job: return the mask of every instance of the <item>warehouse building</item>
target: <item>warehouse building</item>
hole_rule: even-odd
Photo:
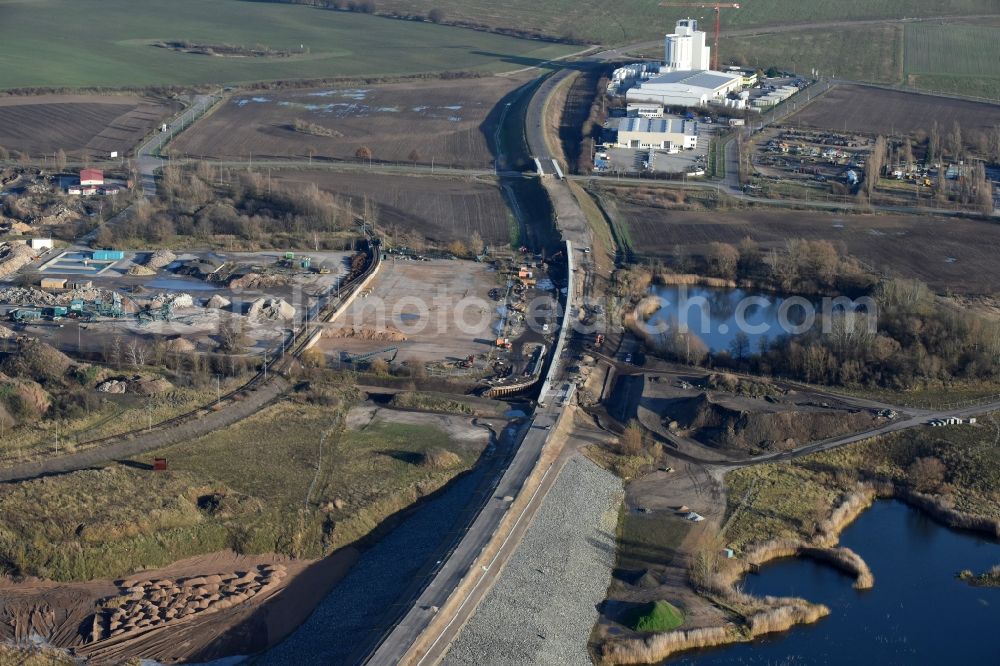
[[[696,148],[698,139],[698,128],[696,122],[675,118],[665,118],[659,119],[634,117],[619,119],[616,145],[620,147],[643,149],[664,149],[672,151]]]
[[[654,103],[666,106],[699,107],[712,103],[723,103],[729,94],[740,90],[743,78],[737,74],[700,70],[698,71],[679,71],[663,74],[643,82],[626,93],[627,103]]]

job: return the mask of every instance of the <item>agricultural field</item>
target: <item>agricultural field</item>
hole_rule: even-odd
[[[136,3],[129,0],[0,0],[0,59],[5,64],[0,73],[0,89],[44,87],[131,87],[233,83],[279,80],[416,74],[449,70],[505,71],[531,65],[579,50],[573,46],[541,42],[418,22],[389,20],[360,13],[324,11],[309,7],[236,0],[173,0],[168,3]],[[155,46],[157,42],[180,40],[211,45],[261,46],[283,55],[238,56],[212,55]]]
[[[786,120],[786,124],[857,133],[916,136],[929,131],[936,120],[941,131],[948,131],[957,121],[966,135],[990,129],[1000,123],[1000,105],[969,101],[918,93],[890,90],[854,85],[838,85]]]
[[[127,96],[73,95],[44,95],[20,97],[0,97],[0,146],[12,152],[26,153],[36,159],[45,156],[51,157],[61,148],[70,159],[91,158],[107,158],[113,150],[124,156],[164,119],[180,108],[176,102]]]
[[[814,70],[826,77],[882,83],[896,83],[900,81],[902,66],[901,59],[903,31],[898,25],[885,24],[848,27],[836,30],[822,29],[766,34],[724,37],[719,43],[724,61],[766,70],[772,66],[797,72],[807,75]]]
[[[985,21],[974,23],[916,23],[907,25],[905,29],[905,84],[914,87],[1000,100],[1000,82],[997,75],[997,64],[1000,60],[1000,22]]]
[[[537,32],[594,43],[624,43],[645,39],[661,39],[677,19],[689,16],[710,18],[711,10],[662,8],[658,0],[623,0],[613,3],[595,1],[555,0],[544,2],[521,0],[498,3],[482,0],[380,0],[376,3],[378,12],[408,15],[426,15],[433,9],[440,10],[446,22],[466,23],[495,28]],[[998,7],[990,0],[954,0],[945,4],[934,0],[884,0],[880,2],[865,0],[847,0],[837,3],[803,2],[799,0],[757,0],[746,3],[739,11],[723,10],[723,21],[728,28],[744,28],[782,23],[807,23],[873,19],[995,13]]]
[[[403,176],[371,175],[304,170],[300,171],[274,171],[273,178],[277,181],[295,184],[314,183],[322,190],[350,199],[355,211],[361,213],[364,198],[368,197],[376,206],[376,225],[391,245],[407,245],[420,250],[427,242],[444,247],[456,239],[466,244],[477,234],[486,244],[507,245],[518,225],[499,188],[491,183],[435,176]]]
[[[430,164],[465,167],[491,168],[493,156],[490,148],[500,113],[499,102],[521,84],[516,78],[488,77],[447,81],[433,80],[344,88],[325,88],[240,95],[226,101],[223,107],[181,136],[170,149],[178,154],[224,159],[322,159],[353,160],[361,145],[370,148],[373,161]]]
[[[748,236],[767,248],[782,247],[787,239],[830,240],[846,253],[871,265],[874,269],[903,277],[920,279],[936,291],[963,294],[993,294],[1000,283],[1000,269],[995,261],[993,249],[1000,244],[1000,226],[972,220],[884,215],[870,216],[791,211],[754,211],[708,212],[666,210],[617,200],[614,204],[616,223],[625,226],[636,250],[647,256],[674,254],[696,255],[705,251],[711,242],[737,244]]]

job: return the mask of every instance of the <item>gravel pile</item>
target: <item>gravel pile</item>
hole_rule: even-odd
[[[162,249],[155,251],[148,259],[145,265],[148,268],[155,271],[165,267],[171,263],[177,260],[177,255],[168,250]]]
[[[624,494],[620,480],[582,456],[576,456],[568,462],[551,490],[520,545],[495,585],[450,649],[443,662],[446,666],[471,665],[482,666],[516,664],[548,665],[591,664],[586,645],[598,617],[596,607],[605,597],[615,562],[615,535],[618,512]]]

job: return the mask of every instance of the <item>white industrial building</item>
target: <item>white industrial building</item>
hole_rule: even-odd
[[[627,103],[653,103],[669,106],[698,107],[713,103],[723,103],[730,93],[738,92],[742,85],[742,77],[736,74],[700,70],[696,71],[677,71],[664,74],[651,78],[628,90],[626,94]]]
[[[698,29],[698,20],[684,19],[677,22],[675,32],[665,36],[665,63],[666,71],[710,70],[711,48],[706,45],[706,33]]]
[[[643,149],[663,149],[670,150],[693,149],[697,146],[698,136],[698,123],[678,118],[646,118],[635,117],[619,119],[616,145],[620,147]]]
[[[664,109],[662,105],[653,103],[629,103],[627,106],[627,117],[655,118],[662,118],[664,114]]]

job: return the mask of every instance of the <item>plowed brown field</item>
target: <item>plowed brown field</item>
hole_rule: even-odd
[[[370,148],[376,161],[399,162],[468,167],[490,167],[493,157],[490,147],[502,106],[499,102],[521,84],[517,81],[499,76],[479,79],[431,80],[349,88],[331,88],[259,93],[238,96],[226,101],[223,107],[181,136],[171,148],[178,155],[235,160],[262,159],[314,159],[354,160],[361,145]],[[319,129],[313,134],[295,130],[296,120]]]
[[[0,97],[0,145],[11,151],[27,152],[33,158],[52,155],[62,148],[71,159],[87,156],[91,158],[108,157],[113,150],[124,156],[148,133],[178,108],[177,104],[128,96],[68,95],[45,95],[20,97]]]

